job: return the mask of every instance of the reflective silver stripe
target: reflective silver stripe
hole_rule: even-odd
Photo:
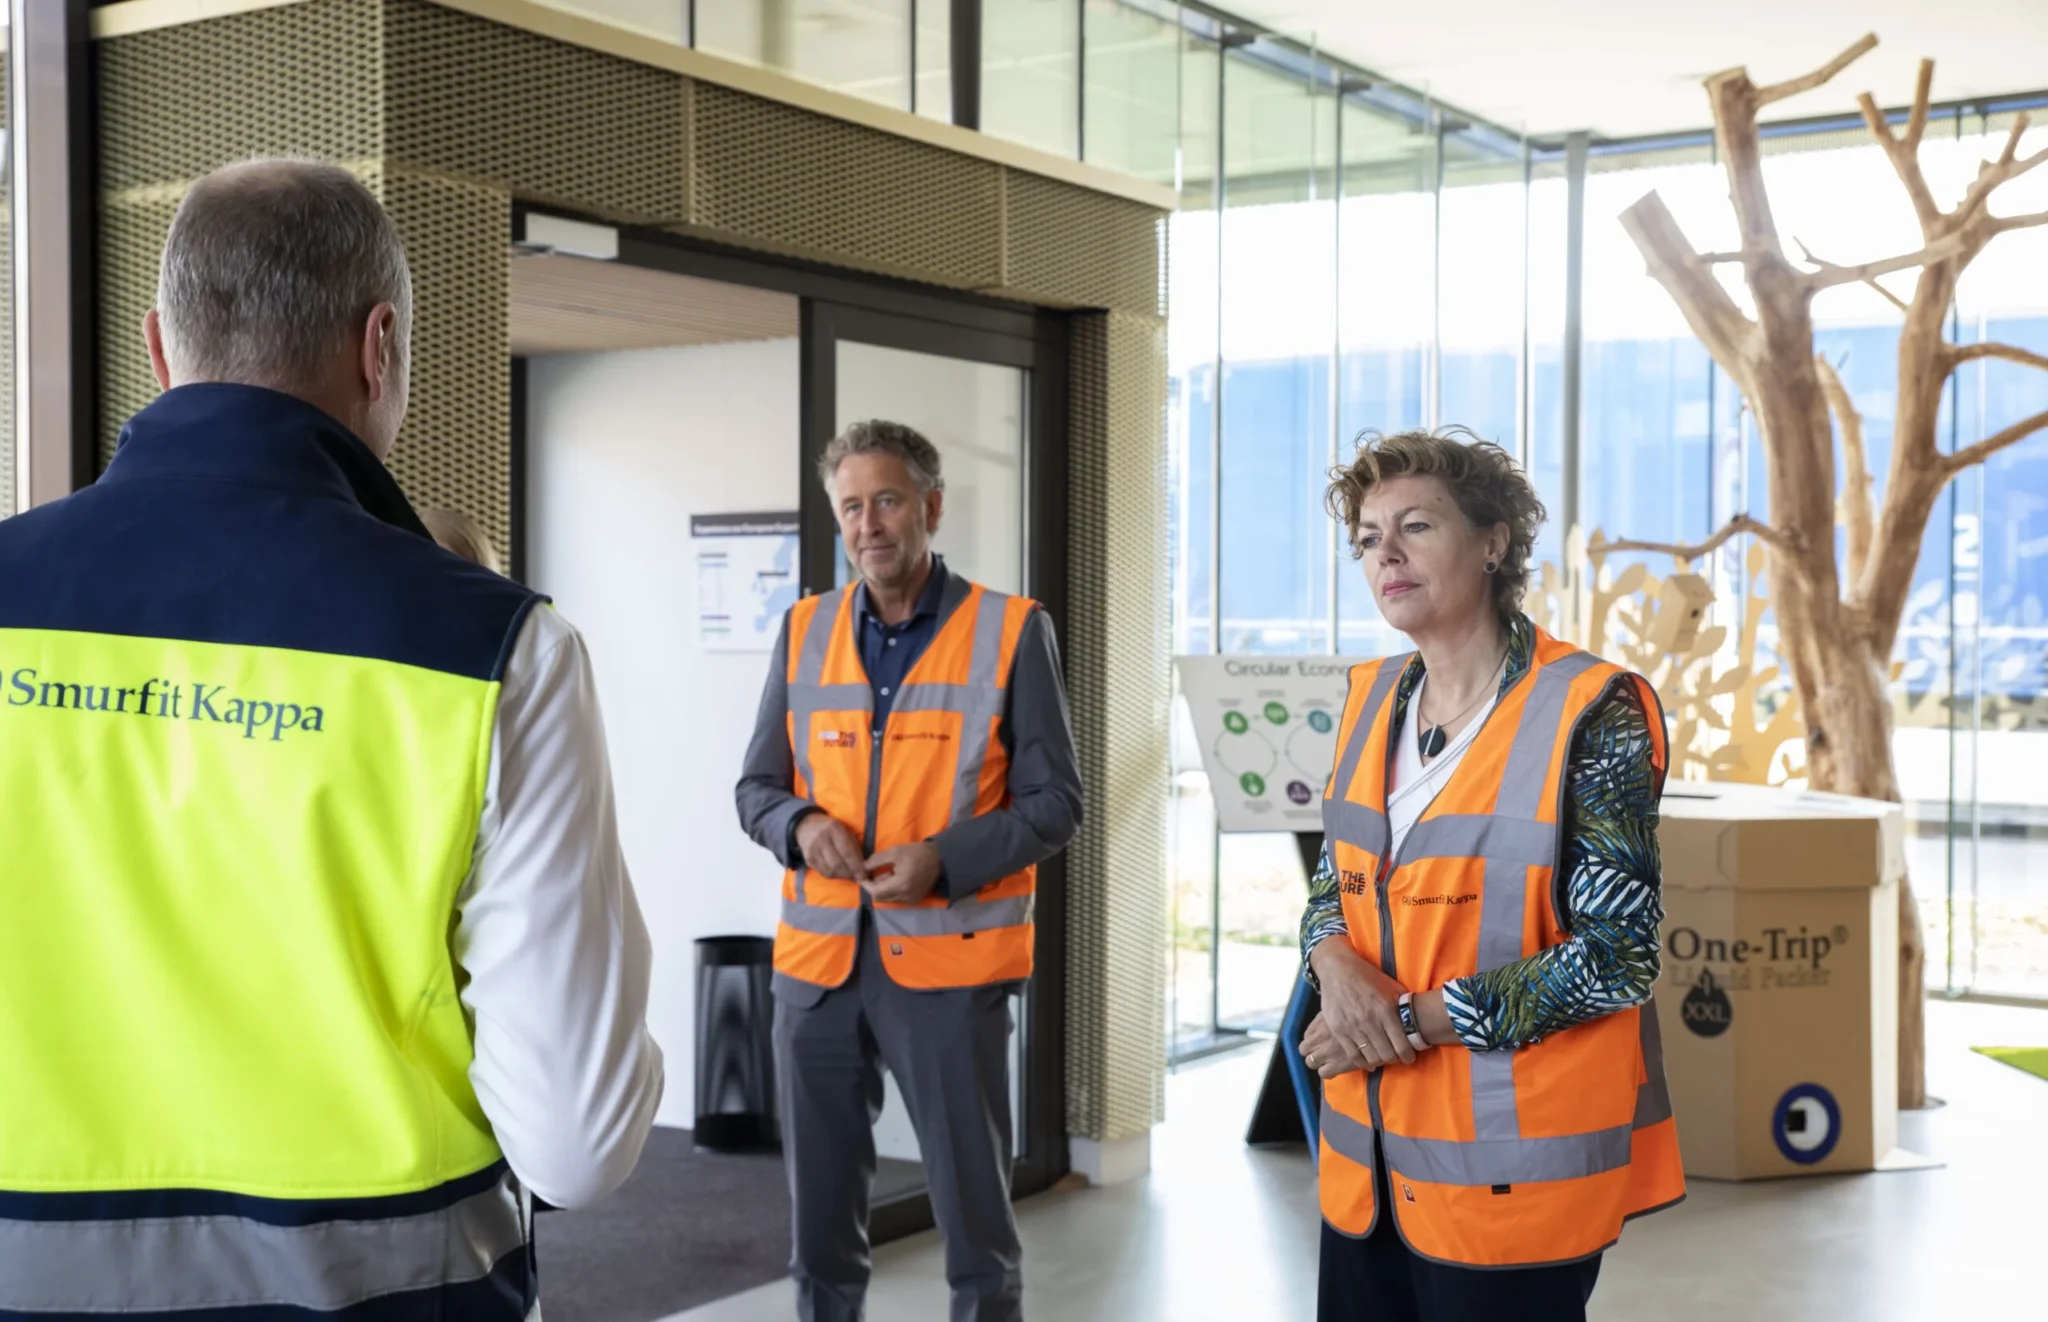
[[[1517,1140],[1520,1135],[1513,1071],[1516,1050],[1470,1052],[1470,1081],[1475,1137],[1482,1141]]]
[[[1409,653],[1382,660],[1352,728],[1351,738],[1340,752],[1324,805],[1326,840],[1333,842],[1338,840],[1383,856],[1388,836],[1384,816],[1371,808],[1351,802],[1347,796],[1365,747],[1391,692],[1415,654]]]
[[[979,802],[981,776],[987,760],[996,719],[1001,715],[1005,692],[1001,684],[1000,665],[1007,596],[984,588],[977,598],[972,649],[969,659],[967,693],[955,694],[962,711],[961,738],[957,747],[954,790],[949,821],[956,824],[975,817]]]
[[[1583,673],[1602,663],[1598,657],[1577,650],[1538,668],[1530,679],[1534,687],[1525,704],[1508,757],[1496,803],[1496,814],[1512,818],[1533,820],[1539,817],[1548,784],[1549,770],[1570,685]]]
[[[809,904],[799,901],[783,901],[780,921],[796,930],[820,935],[849,936],[857,933],[860,911],[858,907],[840,908]]]
[[[1326,1096],[1322,1101],[1319,1125],[1320,1133],[1334,1152],[1368,1169],[1374,1166],[1372,1126],[1332,1108]]]
[[[805,787],[814,793],[816,784],[811,755],[814,735],[810,728],[810,717],[820,710],[835,710],[829,705],[842,689],[858,686],[823,686],[821,682],[827,654],[843,591],[835,590],[819,597],[799,649],[795,677],[788,685],[786,702],[792,717],[791,743],[795,768]],[[863,691],[855,707],[869,703],[872,697]]]
[[[509,1172],[498,1184],[444,1209],[412,1216],[279,1226],[230,1215],[87,1221],[0,1220],[0,1311],[31,1313],[145,1313],[270,1305],[332,1312],[382,1296],[473,1282],[527,1242],[518,1189]]]
[[[1672,1115],[1672,1107],[1663,1063],[1660,1026],[1655,1002],[1653,997],[1639,1007],[1639,1035],[1647,1078],[1639,1087],[1633,1129],[1644,1129],[1660,1123]]]
[[[1329,842],[1339,840],[1377,856],[1385,856],[1389,839],[1389,828],[1385,815],[1374,808],[1345,799],[1332,798],[1325,800],[1324,813],[1325,834]]]
[[[993,719],[1002,715],[1004,697],[1002,690],[991,687],[933,682],[911,682],[904,684],[891,708],[896,712],[930,711],[950,712]]]
[[[1405,864],[1428,858],[1482,858],[1520,865],[1551,865],[1557,858],[1557,829],[1554,824],[1477,814],[1446,814],[1417,820],[1404,841],[1400,861]],[[1519,939],[1520,921],[1518,912],[1515,931]],[[1483,962],[1481,968],[1493,967]]]
[[[1582,1178],[1625,1167],[1630,1161],[1632,1126],[1626,1125],[1579,1135],[1466,1142],[1408,1138],[1387,1132],[1381,1136],[1390,1170],[1429,1183],[1477,1187]]]
[[[1571,682],[1599,660],[1586,652],[1574,652],[1536,670],[1513,737],[1493,815],[1463,819],[1479,829],[1435,827],[1431,836],[1441,836],[1444,855],[1485,858],[1476,966],[1483,971],[1508,965],[1523,956],[1529,866],[1555,865],[1558,857],[1558,824],[1536,821],[1542,807]],[[1516,1051],[1474,1052],[1471,1057],[1471,1098],[1475,1137],[1482,1142],[1519,1141],[1520,1131],[1513,1071]],[[1471,837],[1467,848],[1457,848],[1459,834]]]
[[[842,604],[845,589],[835,589],[819,597],[801,646],[793,684],[816,686],[820,684],[831,639]]]
[[[985,901],[969,898],[958,900],[944,907],[894,907],[878,906],[873,910],[878,931],[884,935],[916,937],[954,935],[1025,925],[1033,921],[1035,896],[1023,895]]]

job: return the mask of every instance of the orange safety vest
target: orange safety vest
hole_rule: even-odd
[[[1483,1053],[1456,1046],[1428,1049],[1412,1064],[1343,1075],[1324,1083],[1319,1172],[1322,1216],[1340,1233],[1363,1237],[1375,1228],[1374,1135],[1386,1159],[1397,1228],[1410,1248],[1427,1259],[1469,1267],[1538,1266],[1582,1260],[1614,1244],[1626,1219],[1679,1202],[1685,1191],[1653,1003],[1566,1029],[1518,1049]],[[1615,683],[1635,684],[1649,713],[1658,786],[1667,763],[1662,712],[1648,681],[1538,631],[1531,668],[1500,698],[1453,772],[1409,832],[1397,858],[1386,858],[1390,832],[1386,811],[1393,692],[1413,653],[1354,667],[1324,813],[1350,939],[1358,953],[1408,989],[1420,991],[1536,954],[1567,939],[1552,894],[1565,843],[1560,828],[1572,737],[1587,712]]]
[[[788,625],[788,728],[798,797],[807,798],[855,833],[868,853],[928,839],[955,823],[1009,807],[1008,754],[998,734],[1019,637],[1038,603],[954,579],[934,637],[896,692],[885,728],[874,729],[872,689],[855,638],[852,588],[803,599],[791,609]],[[935,895],[916,905],[873,903],[874,929],[887,971],[898,984],[915,989],[959,988],[1022,980],[1033,972],[1036,867],[1029,867],[950,900]],[[840,986],[852,975],[864,892],[858,884],[798,868],[786,871],[773,961],[778,977],[827,988]]]

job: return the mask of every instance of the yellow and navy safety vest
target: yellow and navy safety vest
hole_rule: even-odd
[[[788,619],[788,728],[798,796],[810,800],[854,832],[869,853],[929,839],[950,825],[1009,806],[1008,753],[998,735],[1018,644],[1036,602],[996,592],[956,576],[949,578],[936,634],[903,680],[884,726],[874,728],[873,695],[853,630],[853,589],[841,589],[798,602]],[[874,933],[890,978],[922,991],[1021,981],[1033,972],[1036,868],[1030,866],[961,897],[930,896],[918,905],[874,904]],[[864,893],[856,883],[797,869],[786,871],[774,959],[778,986],[838,987],[853,973]]]
[[[1384,1157],[1396,1225],[1411,1250],[1433,1261],[1488,1268],[1557,1264],[1587,1258],[1615,1242],[1626,1219],[1676,1203],[1685,1188],[1653,1003],[1569,1028],[1517,1049],[1477,1053],[1456,1045],[1423,1052],[1414,1063],[1333,1078],[1324,1085],[1318,1170],[1324,1220],[1340,1233],[1362,1238],[1376,1227],[1375,1157]],[[1502,695],[1454,769],[1392,857],[1387,809],[1394,691],[1413,654],[1362,664],[1353,670],[1323,817],[1351,941],[1360,955],[1405,987],[1420,991],[1520,960],[1567,940],[1552,890],[1565,847],[1563,811],[1572,738],[1586,714],[1615,684],[1633,684],[1650,716],[1654,773],[1660,788],[1667,761],[1662,713],[1649,682],[1538,631],[1530,669]]]
[[[175,389],[136,417],[99,484],[0,527],[0,1049],[0,1314],[176,1314],[191,1321],[345,1310],[356,1319],[524,1319],[536,1297],[528,1214],[468,1079],[473,1047],[449,944],[457,892],[469,870],[488,771],[501,665],[535,595],[437,549],[369,449],[321,411],[269,390],[217,385]]]

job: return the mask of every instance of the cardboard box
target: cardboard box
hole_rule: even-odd
[[[1705,1178],[1744,1179],[1873,1170],[1896,1145],[1897,887],[1904,871],[1904,821],[1898,805],[1832,795],[1718,783],[1674,782],[1663,799],[1660,834],[1665,910],[1662,970],[1657,990],[1664,1054],[1686,1173]]]

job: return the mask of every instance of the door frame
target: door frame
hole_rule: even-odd
[[[836,526],[828,500],[815,477],[815,463],[834,434],[837,342],[847,340],[1024,368],[1029,372],[1025,440],[1025,589],[1047,612],[1058,636],[1067,634],[1069,414],[1068,316],[1036,307],[788,258],[773,257],[657,230],[618,227],[617,263],[790,294],[800,299],[800,577],[806,595],[833,587]],[[1013,1170],[1013,1197],[1022,1198],[1050,1187],[1069,1172],[1065,1108],[1066,858],[1064,851],[1040,865],[1037,887],[1035,973],[1025,992],[1024,1086],[1020,1090],[1022,1143]],[[525,363],[513,360],[510,451],[514,577],[525,565],[527,423]],[[928,1196],[921,1190],[871,1206],[870,1240],[881,1244],[934,1226]],[[591,219],[556,209],[519,205],[512,216],[514,237],[524,232],[527,212]]]

